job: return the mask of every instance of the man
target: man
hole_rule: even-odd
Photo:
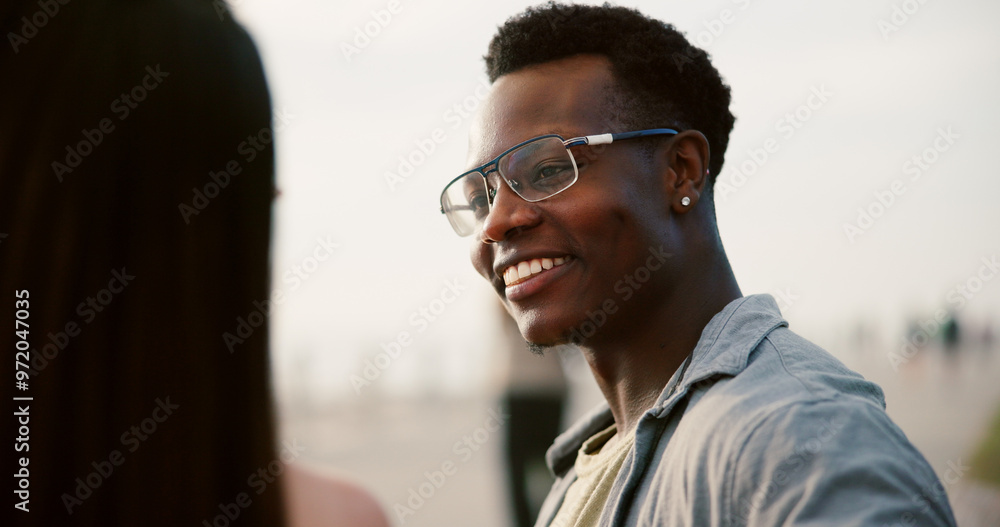
[[[556,439],[546,459],[557,479],[535,525],[954,525],[944,490],[931,468],[884,412],[883,392],[822,350],[791,332],[769,295],[742,296],[719,238],[712,197],[713,176],[719,173],[733,123],[729,90],[703,51],[691,46],[673,27],[621,7],[562,6],[550,2],[509,20],[492,40],[486,62],[493,89],[472,129],[468,172],[449,183],[441,197],[442,210],[460,235],[472,235],[471,259],[477,271],[490,281],[534,351],[571,341],[579,346],[607,402]]]

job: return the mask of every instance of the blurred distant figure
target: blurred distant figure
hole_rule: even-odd
[[[941,332],[944,349],[947,354],[954,355],[958,350],[961,338],[959,323],[954,312],[950,312],[947,319],[942,324]]]
[[[515,322],[499,304],[498,313],[502,320],[502,338],[498,341],[507,357],[508,370],[503,404],[509,417],[506,428],[506,448],[509,492],[517,527],[531,527],[551,484],[554,480],[545,464],[545,454],[560,431],[567,398],[567,384],[557,352],[541,356],[528,353],[526,344]]]

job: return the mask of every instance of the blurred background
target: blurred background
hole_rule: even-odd
[[[1000,280],[992,281],[1000,248],[1000,185],[995,160],[996,121],[1000,118],[1000,36],[994,31],[1000,5],[984,1],[924,2],[893,0],[805,3],[788,0],[718,0],[702,2],[620,2],[675,25],[706,51],[732,88],[737,121],[716,190],[720,230],[743,292],[774,294],[792,328],[885,388],[889,412],[940,474],[962,468],[945,482],[953,501],[997,500],[969,471],[1000,402],[1000,362],[996,340],[1000,311]],[[396,525],[457,525],[474,515],[476,526],[512,525],[505,495],[504,440],[494,433],[466,460],[453,447],[486,422],[508,389],[508,349],[490,290],[469,265],[466,240],[455,237],[436,207],[442,184],[463,170],[470,117],[487,91],[482,55],[497,26],[532,2],[452,3],[366,0],[352,3],[246,0],[233,3],[235,15],[253,35],[262,54],[276,109],[294,116],[276,138],[278,187],[273,255],[273,286],[287,294],[272,316],[272,351],[281,433],[308,444],[303,463],[359,481],[378,497]],[[566,423],[601,399],[584,364],[569,350],[560,356],[568,388]],[[429,499],[406,501],[448,460],[458,469]],[[326,238],[337,244],[331,258],[292,278]],[[538,361],[517,348],[522,362]]]

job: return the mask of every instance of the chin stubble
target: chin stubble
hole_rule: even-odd
[[[545,351],[554,347],[552,346],[543,345],[530,342],[526,342],[528,350],[533,354],[539,356],[544,356]]]

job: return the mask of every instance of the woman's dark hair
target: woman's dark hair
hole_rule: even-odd
[[[238,526],[281,526],[284,521],[281,486],[258,475],[279,468],[269,370],[267,325],[254,306],[270,299],[269,250],[274,182],[273,146],[269,143],[250,161],[237,150],[240,143],[271,127],[270,100],[262,66],[254,44],[220,0],[101,0],[82,2],[17,0],[4,7],[0,25],[7,47],[0,56],[4,85],[0,108],[0,320],[11,326],[4,338],[12,345],[15,308],[25,310],[30,373],[22,404],[30,407],[29,450],[8,453],[8,474],[16,473],[20,456],[29,458],[30,513],[14,512],[23,526],[215,525],[217,516],[239,514]],[[0,371],[9,379],[15,376],[13,350]],[[243,337],[231,352],[223,338],[226,332]],[[255,326],[249,336],[237,326],[249,316]]]

